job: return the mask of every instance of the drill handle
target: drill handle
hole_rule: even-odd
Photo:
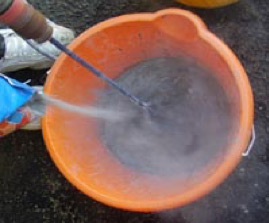
[[[33,39],[40,43],[42,43],[50,39],[53,33],[53,29],[47,22],[44,16],[38,11],[28,4],[23,0],[11,0],[12,1],[8,6],[5,10],[2,9],[3,12],[0,15],[0,22],[8,26],[21,36],[26,39]],[[10,0],[4,0],[0,0],[0,3],[5,2],[10,2]]]

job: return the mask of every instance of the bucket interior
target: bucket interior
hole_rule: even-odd
[[[210,44],[198,37],[198,33],[194,25],[182,15],[168,16],[161,21],[129,21],[105,27],[97,32],[92,31],[90,36],[86,31],[83,40],[73,46],[75,52],[112,78],[119,78],[124,72],[142,62],[151,60],[155,58],[180,58],[185,57],[197,62],[210,71],[219,87],[223,89],[228,102],[229,122],[228,140],[222,144],[223,148],[215,148],[220,151],[198,171],[183,176],[179,174],[165,175],[147,171],[136,170],[134,167],[126,165],[109,149],[100,136],[100,124],[98,120],[85,117],[55,108],[49,108],[46,121],[50,128],[50,140],[55,150],[55,155],[69,177],[78,182],[76,186],[83,185],[85,192],[100,199],[104,198],[110,200],[110,204],[119,202],[146,204],[160,202],[178,196],[201,182],[213,173],[232,151],[230,146],[236,137],[240,117],[239,104],[239,92],[235,83],[234,77],[226,62]],[[51,85],[48,91],[59,98],[78,105],[98,105],[98,93],[107,87],[104,82],[96,77],[72,60],[66,57],[61,60],[56,75],[50,78]],[[192,162],[196,162],[195,158]]]
[[[181,57],[159,57],[140,62],[124,71],[115,81],[141,100],[149,104],[149,108],[143,108],[138,106],[111,86],[101,91],[97,103],[97,107],[113,112],[118,120],[98,119],[99,137],[108,150],[125,166],[141,173],[156,175],[161,175],[165,178],[174,177],[187,181],[191,174],[194,178],[215,159],[219,159],[224,156],[232,124],[231,110],[229,101],[222,87],[211,72],[196,61],[181,54]]]

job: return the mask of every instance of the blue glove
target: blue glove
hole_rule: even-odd
[[[0,122],[1,122],[9,117],[19,108],[27,103],[32,97],[35,93],[35,89],[26,84],[22,83],[19,82],[13,79],[7,77],[2,74],[0,74]]]

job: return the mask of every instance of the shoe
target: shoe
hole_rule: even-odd
[[[21,128],[21,129],[26,130],[40,130],[41,128],[41,119],[42,117],[45,113],[46,106],[42,100],[41,102],[38,96],[37,97],[33,96],[33,98],[29,101],[25,107],[29,113],[30,113],[32,118],[27,124],[22,127]],[[37,92],[41,92],[43,91],[43,87],[41,86],[35,86],[32,88],[35,88]]]
[[[35,119],[36,120],[31,121],[27,124],[20,128],[23,130],[26,130],[31,131],[40,130],[41,128],[41,118],[39,117]]]
[[[13,132],[18,129],[20,129],[28,123],[32,123],[36,121],[33,120],[37,120],[34,115],[28,108],[29,107],[23,107],[19,109],[14,113],[6,119],[0,123],[0,138],[1,138]],[[36,130],[38,129],[38,125],[34,126],[30,126],[29,125],[28,130]]]
[[[41,116],[37,115],[36,113],[30,106],[26,105],[27,106],[23,106],[6,119],[0,123],[0,138],[1,138],[13,132],[18,129],[29,130],[40,130],[41,128]]]
[[[0,112],[0,138],[16,130],[21,128],[26,125],[25,129],[32,130],[36,130],[41,128],[40,122],[40,118],[45,114],[46,109],[46,105],[42,97],[43,93],[43,86],[31,87],[24,83],[21,83],[15,80],[4,75],[0,74]]]
[[[34,49],[12,30],[10,29],[0,29],[0,33],[4,38],[5,46],[5,50],[4,57],[0,61],[0,73],[10,72],[25,68],[36,69],[45,69],[51,67],[53,63],[53,61],[39,53]],[[53,37],[55,38],[63,44],[66,45],[70,43],[74,38],[74,32],[67,28],[58,25],[54,23],[49,20],[46,21],[54,28]],[[55,57],[59,56],[61,52],[56,48],[49,42],[46,42],[42,44],[35,44],[39,49]]]

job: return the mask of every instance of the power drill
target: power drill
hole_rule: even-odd
[[[43,43],[50,39],[53,33],[53,29],[47,22],[44,16],[40,12],[36,10],[29,4],[24,0],[0,0],[0,22],[8,26],[21,36],[26,39],[33,39],[39,43]]]

